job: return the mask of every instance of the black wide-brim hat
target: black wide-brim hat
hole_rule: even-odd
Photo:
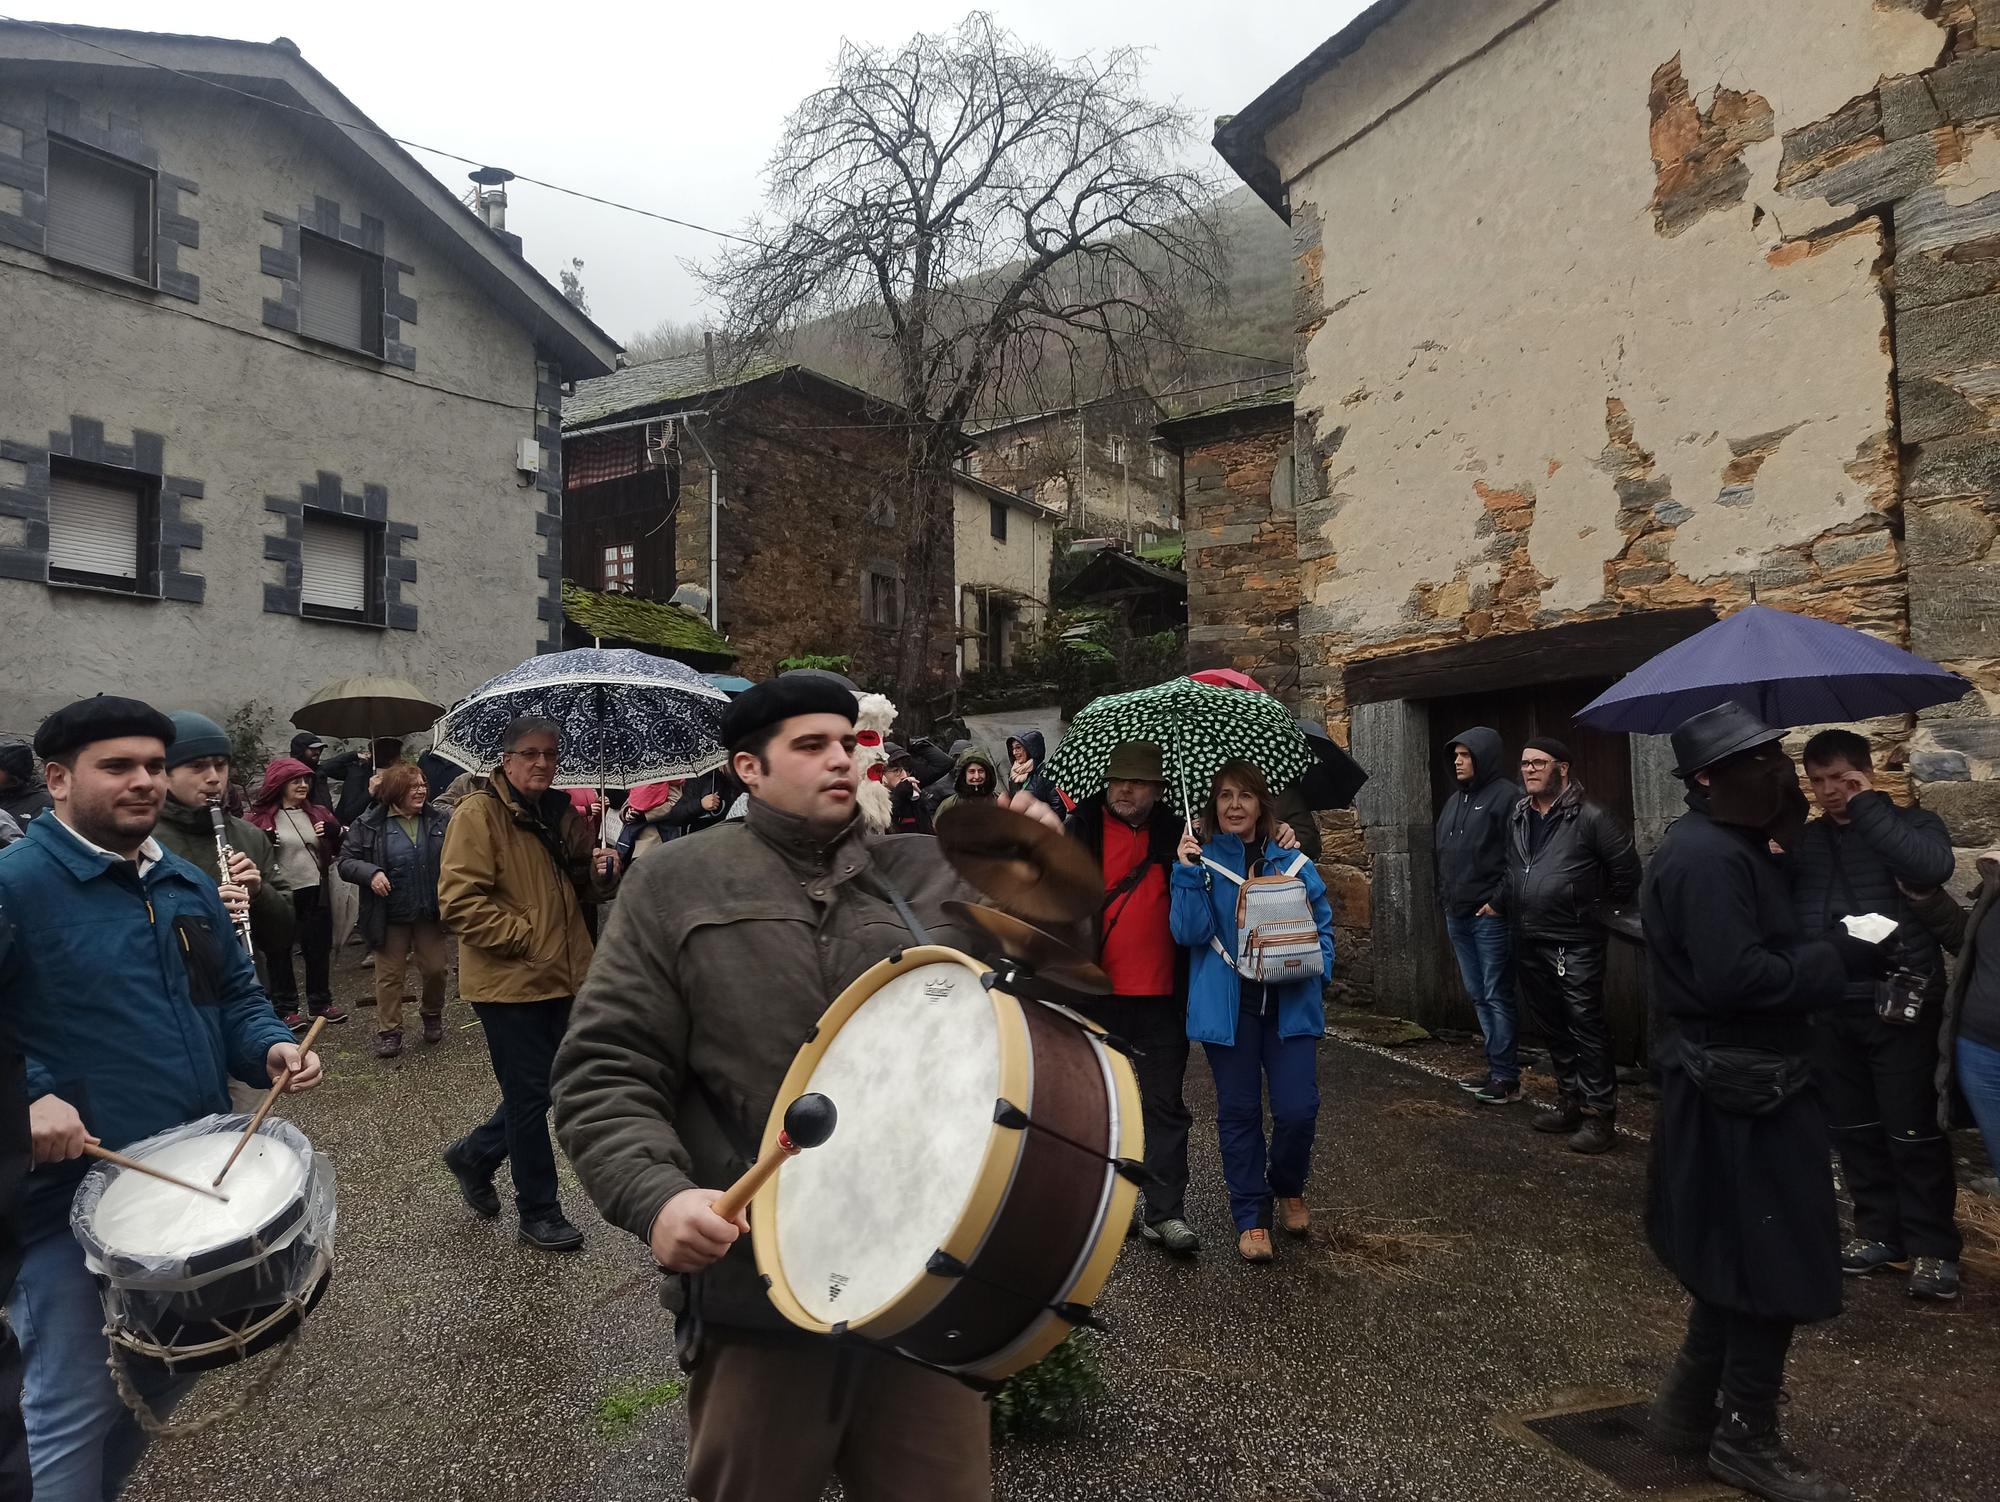
[[[1678,764],[1671,775],[1682,780],[1736,755],[1782,739],[1786,731],[1765,725],[1755,714],[1734,701],[1727,701],[1688,718],[1672,732],[1671,743]]]

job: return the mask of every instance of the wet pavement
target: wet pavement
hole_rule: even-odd
[[[1588,1390],[1643,1394],[1675,1348],[1685,1303],[1640,1241],[1644,1141],[1587,1160],[1528,1130],[1528,1107],[1479,1107],[1442,1076],[1467,1072],[1468,1053],[1442,1042],[1378,1051],[1330,1040],[1324,1047],[1312,1238],[1281,1241],[1273,1267],[1238,1262],[1222,1193],[1206,1067],[1194,1061],[1191,1217],[1205,1244],[1200,1259],[1179,1264],[1132,1240],[1100,1305],[1108,1397],[1073,1438],[1007,1445],[996,1452],[996,1495],[1005,1502],[1068,1498],[1314,1502],[1490,1496],[1563,1502],[1628,1495],[1497,1429],[1496,1417],[1559,1406]],[[684,1424],[648,1256],[637,1241],[598,1222],[564,1168],[567,1204],[588,1238],[582,1254],[556,1257],[517,1244],[511,1217],[478,1222],[459,1200],[436,1150],[490,1111],[496,1097],[477,1024],[454,999],[445,1043],[386,1064],[372,1058],[372,1010],[330,1033],[329,1079],[291,1114],[338,1167],[341,1215],[334,1285],[271,1390],[207,1433],[156,1445],[126,1494],[131,1502],[371,1502],[419,1498],[495,1502],[636,1502],[679,1497]],[[2000,1467],[2000,1285],[1972,1277],[1956,1306],[1915,1307],[1893,1280],[1850,1286],[1847,1315],[1800,1335],[1790,1370],[1792,1437],[1869,1500],[1992,1497]],[[204,1415],[242,1395],[270,1358],[207,1378],[180,1416]],[[344,1002],[368,988],[351,948],[337,976]]]

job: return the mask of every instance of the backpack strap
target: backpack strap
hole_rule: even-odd
[[[1202,865],[1214,872],[1223,876],[1240,887],[1245,884],[1245,879],[1222,865],[1205,856],[1201,860]]]
[[[1309,861],[1309,857],[1301,850],[1292,864],[1284,874],[1290,877],[1296,877]]]

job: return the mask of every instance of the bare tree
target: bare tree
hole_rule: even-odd
[[[649,329],[632,334],[625,342],[627,363],[634,365],[664,358],[702,352],[704,345],[704,327],[700,322],[664,319]]]
[[[951,473],[966,417],[1020,400],[1044,405],[1053,371],[1123,383],[1148,341],[1172,339],[1184,309],[1219,296],[1223,267],[1214,178],[1187,166],[1198,146],[1188,114],[1144,95],[1137,49],[1061,61],[975,12],[950,33],[917,36],[893,51],[843,42],[829,85],[805,99],[789,119],[769,167],[766,211],[703,276],[726,313],[733,358],[769,347],[811,319],[835,315],[886,345],[889,393],[906,436],[909,534],[896,680],[899,699],[921,722],[934,633],[950,626]]]
[[[584,266],[582,259],[573,257],[568,266],[559,269],[560,294],[578,311],[589,316],[589,303],[581,276]]]

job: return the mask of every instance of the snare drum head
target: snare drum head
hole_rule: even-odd
[[[91,1214],[90,1230],[106,1252],[138,1262],[181,1263],[258,1234],[303,1195],[307,1167],[297,1152],[275,1136],[261,1133],[250,1140],[229,1171],[221,1188],[228,1198],[225,1204],[131,1170],[111,1175]],[[136,1160],[187,1181],[207,1186],[227,1162],[239,1139],[234,1134],[210,1133],[177,1138],[135,1151]]]
[[[974,969],[965,961],[935,961],[906,968],[870,995],[832,1032],[802,1088],[827,1095],[839,1116],[829,1141],[786,1161],[777,1175],[771,1218],[776,1229],[758,1240],[807,1316],[829,1324],[858,1324],[882,1310],[915,1281],[961,1219],[982,1175],[1001,1089],[1001,1041],[995,1006]]]

